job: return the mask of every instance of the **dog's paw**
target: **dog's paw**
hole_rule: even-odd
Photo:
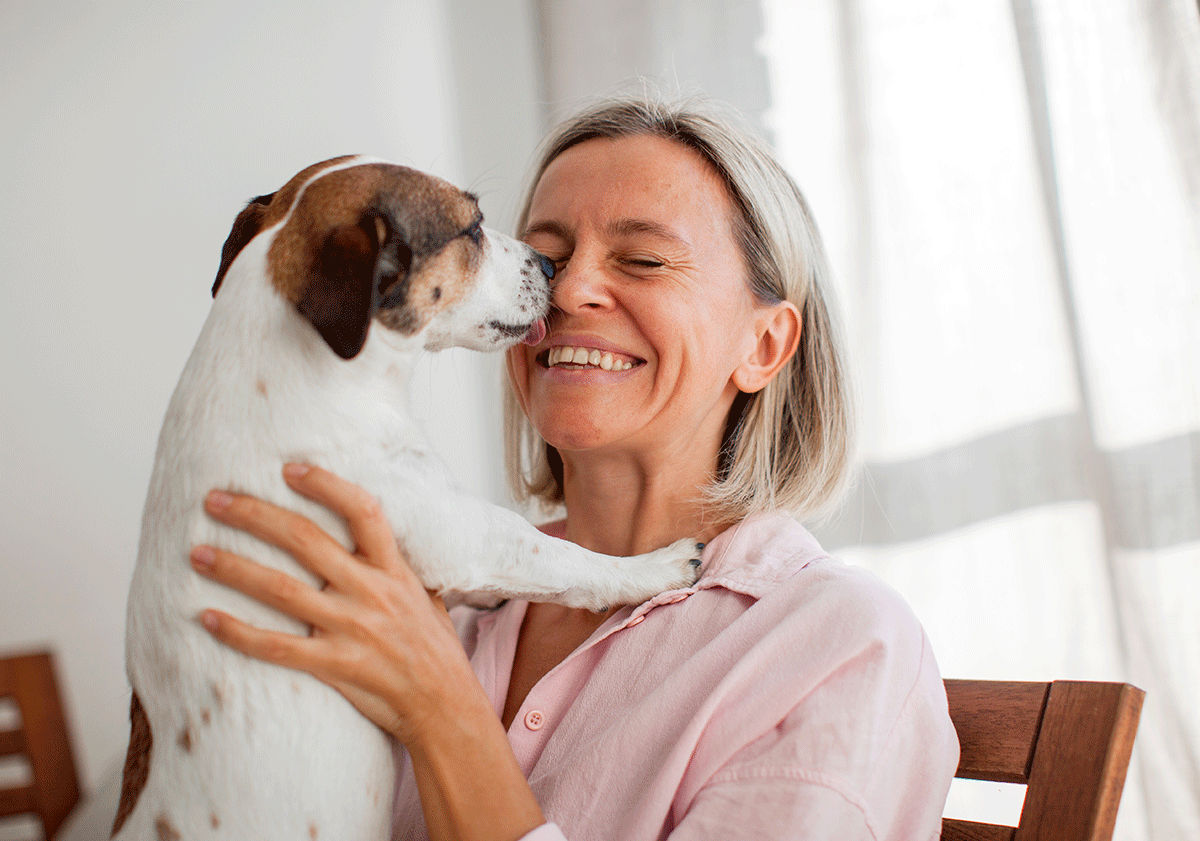
[[[672,589],[682,589],[690,587],[699,579],[701,573],[703,544],[692,539],[685,539],[650,554],[656,563],[660,565],[665,577],[657,592]]]

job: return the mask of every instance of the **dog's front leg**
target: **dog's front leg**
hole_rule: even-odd
[[[600,554],[543,534],[516,513],[479,500],[456,495],[450,498],[440,516],[424,516],[400,538],[419,577],[431,589],[494,601],[499,597],[522,598],[596,610],[619,604],[638,604],[663,591],[692,586],[698,575],[701,545],[689,538],[647,554],[625,557]],[[428,510],[431,500],[420,502]]]

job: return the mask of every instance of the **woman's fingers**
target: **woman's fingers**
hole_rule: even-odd
[[[393,572],[399,567],[405,567],[392,530],[377,499],[361,487],[321,468],[298,464],[289,464],[284,467],[284,477],[291,488],[343,517],[346,521],[359,554],[367,563]]]
[[[301,515],[251,496],[214,490],[205,498],[205,510],[216,519],[226,524],[245,531],[288,552],[305,568],[342,590],[351,589],[357,582],[354,565],[345,563],[347,552],[340,544],[314,523]]]
[[[257,628],[220,611],[209,609],[200,614],[201,624],[219,641],[245,654],[261,660],[283,666],[308,672],[320,677],[337,658],[321,638],[301,637],[287,633]]]
[[[339,616],[331,601],[334,594],[322,592],[315,587],[278,570],[269,568],[232,553],[207,546],[193,547],[190,557],[193,568],[205,577],[232,588],[274,609],[315,627],[326,629],[340,625]]]

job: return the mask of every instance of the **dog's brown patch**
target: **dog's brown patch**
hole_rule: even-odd
[[[181,838],[180,834],[165,814],[157,816],[154,824],[158,841],[177,841]]]
[[[137,696],[134,692],[131,701],[130,717],[131,727],[131,734],[123,771],[123,776],[119,804],[112,830],[114,835],[118,832],[135,806],[139,796],[147,781],[151,758],[152,736],[148,720]]]
[[[201,716],[201,720],[204,725],[208,725],[211,720],[211,716],[210,711],[206,708],[202,708],[200,716]]]
[[[263,230],[276,224],[284,218],[301,186],[311,177],[324,169],[349,159],[354,156],[342,156],[315,164],[301,171],[277,192],[252,198],[238,215],[223,246],[221,259],[211,294],[216,296],[230,266],[244,247]]]
[[[453,305],[474,282],[475,271],[482,262],[481,218],[475,197],[433,176],[393,164],[365,163],[322,175],[322,171],[349,160],[349,155],[312,165],[299,173],[275,193],[256,197],[238,216],[224,246],[213,295],[239,253],[258,233],[287,219],[272,241],[266,260],[270,281],[314,326],[333,350],[345,358],[356,356],[365,341],[371,319],[377,315],[386,326],[408,336],[419,331],[439,309]]]
[[[180,747],[186,752],[191,752],[192,748],[192,737],[190,727],[185,726],[180,733],[177,742]]]
[[[379,309],[382,322],[406,335],[418,331],[437,309],[461,297],[448,287],[469,285],[482,258],[482,242],[477,225],[481,217],[474,197],[433,176],[392,164],[363,164],[323,175],[312,182],[298,199],[286,187],[274,199],[270,209],[290,198],[296,201],[286,225],[277,233],[268,253],[268,271],[273,285],[307,317],[334,350],[347,359],[357,354],[366,336],[370,320]]]
[[[318,837],[318,826],[314,823],[310,822],[308,826],[308,832],[309,836],[312,841],[316,841]]]
[[[212,695],[216,708],[219,710],[223,709],[225,700],[224,690],[220,684],[215,682],[211,684]]]
[[[219,828],[220,824],[219,817],[214,813],[210,813],[210,824],[213,829]]]
[[[256,390],[261,396],[266,397],[267,395],[267,387],[265,381],[259,377],[256,382]]]

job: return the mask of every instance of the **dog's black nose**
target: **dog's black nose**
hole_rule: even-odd
[[[555,275],[555,267],[553,261],[544,255],[539,254],[538,257],[540,268],[547,279],[553,279]]]

